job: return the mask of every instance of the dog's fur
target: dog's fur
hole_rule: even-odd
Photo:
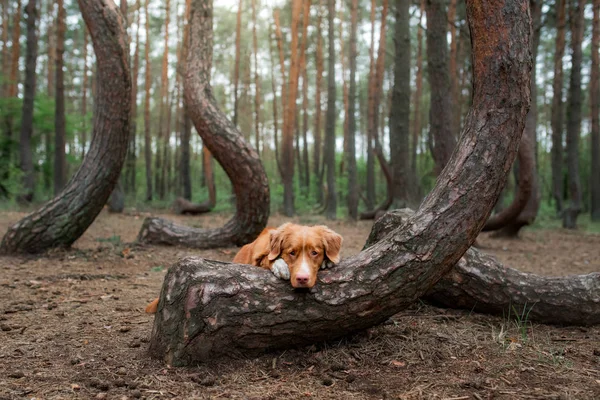
[[[324,225],[308,227],[290,223],[286,223],[278,228],[266,227],[254,241],[243,246],[233,259],[234,263],[246,264],[260,267],[271,270],[273,274],[282,279],[289,279],[293,288],[311,288],[316,284],[317,274],[320,269],[329,262],[334,263],[339,262],[342,242],[342,237]],[[156,313],[159,299],[157,298],[145,308],[146,313]]]

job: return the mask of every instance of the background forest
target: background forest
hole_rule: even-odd
[[[463,1],[313,0],[296,1],[220,0],[214,3],[214,49],[212,88],[220,106],[259,153],[270,180],[272,210],[288,215],[323,212],[330,218],[368,216],[379,207],[418,206],[447,162],[465,119],[471,98],[471,62],[469,30]],[[2,0],[0,87],[1,154],[0,173],[0,200],[5,208],[30,202],[39,203],[58,193],[79,166],[89,147],[96,89],[96,59],[76,0]],[[598,138],[598,82],[599,0],[531,0],[535,58],[533,99],[526,130],[533,162],[519,161],[532,175],[532,196],[512,228],[512,234],[533,221],[538,213],[548,222],[562,215],[566,227],[576,227],[577,215],[586,228],[599,229],[588,220],[600,221],[600,142]],[[132,136],[118,191],[124,193],[126,207],[169,207],[178,196],[220,210],[234,209],[230,180],[204,147],[185,112],[182,89],[190,0],[130,0],[119,3],[127,21],[134,95]],[[523,175],[517,168],[496,211],[509,204]]]

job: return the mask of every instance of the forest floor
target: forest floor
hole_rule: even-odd
[[[326,399],[600,399],[600,327],[555,327],[455,310],[444,310],[420,303],[367,332],[330,343],[265,355],[257,359],[222,362],[215,365],[189,368],[167,368],[161,361],[148,358],[147,349],[154,317],[143,312],[145,305],[158,295],[166,269],[179,257],[193,254],[226,262],[233,258],[237,248],[202,251],[168,247],[128,246],[134,241],[146,214],[131,212],[115,216],[104,212],[70,251],[55,251],[41,257],[0,257],[0,399],[141,398],[153,399],[188,398],[287,399],[307,398]],[[517,241],[491,239],[484,234],[477,240],[480,247],[511,267],[546,275],[580,274],[600,270],[600,235],[554,230],[530,229]],[[343,257],[360,251],[370,230],[371,221],[352,223],[339,221],[327,224],[344,236]],[[224,223],[226,216],[177,217],[164,215],[196,227],[214,227]],[[0,215],[0,235],[25,214],[3,211]],[[300,217],[295,221],[304,224],[326,223],[319,217]],[[284,218],[276,216],[269,221],[273,226],[284,222]]]

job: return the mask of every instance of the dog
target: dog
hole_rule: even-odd
[[[330,264],[337,264],[340,259],[340,252],[343,240],[342,236],[323,225],[309,227],[286,222],[278,228],[269,227],[265,228],[254,241],[243,246],[232,260],[236,263],[257,266],[269,270],[278,278],[290,281],[293,288],[311,288],[316,284],[318,271],[323,268],[327,268]],[[145,308],[146,313],[156,313],[159,299],[157,298]]]

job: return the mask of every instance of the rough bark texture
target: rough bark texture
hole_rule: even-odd
[[[394,207],[399,208],[406,205],[409,186],[409,149],[410,91],[410,55],[409,2],[402,0],[396,0],[395,15],[396,19],[394,40],[395,48],[394,83],[392,91],[392,103],[389,120],[390,126],[390,155],[393,178],[393,191]],[[420,101],[421,87],[417,85],[416,101]],[[415,107],[418,112],[418,106],[415,102]]]
[[[197,248],[207,248],[245,244],[256,238],[266,225],[270,209],[269,187],[267,177],[256,151],[252,146],[245,142],[242,135],[219,109],[210,84],[210,73],[212,62],[213,36],[212,18],[213,18],[212,0],[193,0],[191,5],[190,24],[190,40],[185,71],[184,97],[191,118],[204,144],[221,165],[230,178],[237,199],[244,199],[236,202],[236,215],[221,228],[206,230],[182,226],[157,218],[146,218],[137,239],[147,243],[159,244],[179,245]]]
[[[349,217],[355,221],[358,217],[358,196],[359,192],[357,176],[356,153],[356,71],[357,46],[357,28],[358,0],[352,0],[351,7],[351,20],[349,65],[350,71],[349,82],[347,118],[348,122],[348,130],[346,160],[347,165],[346,170],[348,178],[348,185],[347,204]]]
[[[125,158],[128,142],[131,93],[131,84],[124,28],[120,12],[112,0],[79,0],[79,5],[91,36],[96,56],[98,70],[97,97],[95,102],[94,123],[94,133],[89,152],[79,169],[62,191],[60,195],[9,228],[0,245],[0,253],[36,253],[58,247],[68,247],[83,234],[103,208],[118,179]]]
[[[567,0],[556,0],[556,33],[554,63],[553,94],[551,113],[552,141],[551,159],[552,173],[552,194],[555,201],[556,210],[559,215],[563,209],[563,167],[564,163],[563,156],[563,114],[564,104],[562,100],[563,94],[563,58],[565,49],[566,15],[566,4]]]
[[[512,223],[521,213],[525,208],[529,201],[532,191],[534,177],[532,173],[535,169],[535,162],[533,148],[530,136],[524,133],[522,137],[518,152],[519,170],[518,183],[513,201],[509,206],[488,219],[482,231],[492,231],[500,229]]]
[[[593,22],[592,55],[592,68],[590,85],[591,109],[592,118],[591,141],[591,217],[593,221],[600,221],[600,123],[599,119],[600,115],[600,89],[599,85],[600,65],[599,55],[600,39],[600,0],[593,0]]]
[[[436,186],[413,217],[365,251],[339,263],[337,268],[320,272],[320,282],[309,292],[291,291],[288,285],[263,269],[192,258],[183,259],[170,269],[163,285],[150,343],[150,353],[172,365],[188,365],[225,356],[253,355],[267,350],[308,344],[343,336],[377,324],[413,303],[457,263],[474,241],[488,216],[504,184],[515,157],[529,103],[531,61],[529,47],[530,27],[529,8],[525,0],[484,0],[467,2],[469,20],[473,34],[475,66],[474,75],[474,104],[466,119],[465,129],[453,157],[440,176]]]
[[[25,72],[25,84],[22,111],[22,118],[20,136],[20,167],[23,173],[23,187],[24,191],[20,197],[20,199],[28,202],[32,201],[35,188],[33,157],[31,145],[31,141],[33,129],[34,100],[36,88],[36,65],[38,49],[36,29],[37,11],[36,0],[30,0],[25,10],[27,14],[27,42]]]
[[[146,178],[146,201],[152,201],[153,195],[152,172],[152,158],[150,114],[151,66],[149,56],[150,48],[149,9],[149,0],[146,0],[145,5],[145,71],[145,89],[144,112],[144,154]]]
[[[432,153],[438,174],[446,166],[456,144],[456,132],[452,132],[453,122],[453,109],[448,64],[447,33],[447,17],[444,0],[425,0],[425,5],[427,24],[427,30],[426,34],[429,81],[431,89],[430,114],[430,136],[433,140]]]
[[[54,158],[54,195],[58,195],[65,185],[67,178],[67,170],[65,149],[66,139],[66,120],[65,111],[63,57],[64,51],[66,24],[66,14],[63,0],[57,0],[58,11],[57,18],[56,64],[56,82],[55,105],[55,135]]]
[[[544,277],[522,272],[502,265],[493,257],[471,247],[450,272],[442,277],[422,298],[433,303],[446,307],[466,309],[478,312],[497,314],[523,319],[525,315],[527,320],[558,325],[592,325],[600,323],[600,272],[586,275],[558,277]],[[415,213],[409,209],[391,211],[383,215],[374,225],[365,248],[369,247],[406,222]]]
[[[581,130],[582,108],[583,97],[581,83],[582,51],[582,45],[584,29],[584,14],[585,0],[571,0],[569,9],[571,29],[571,44],[572,54],[571,73],[567,107],[567,136],[566,141],[568,180],[569,205],[563,212],[563,228],[576,229],[577,225],[577,218],[582,208],[582,197],[579,170],[579,146]]]
[[[532,71],[531,84],[531,93],[532,105],[527,116],[524,134],[529,140],[530,144],[529,148],[530,156],[534,161],[531,165],[531,193],[525,207],[513,221],[496,232],[494,235],[500,237],[516,238],[522,228],[533,224],[537,216],[540,204],[541,197],[537,167],[537,136],[536,132],[537,122],[537,98],[536,71],[534,67]],[[530,0],[530,7],[532,19],[533,32],[532,41],[532,56],[535,64],[537,56],[538,48],[540,40],[542,8],[542,0]]]
[[[328,79],[327,102],[325,137],[325,142],[324,163],[327,170],[327,190],[325,202],[326,206],[325,211],[327,219],[336,219],[337,209],[337,198],[335,176],[335,151],[336,97],[335,66],[335,45],[334,36],[335,28],[334,24],[335,8],[335,0],[328,0]]]

